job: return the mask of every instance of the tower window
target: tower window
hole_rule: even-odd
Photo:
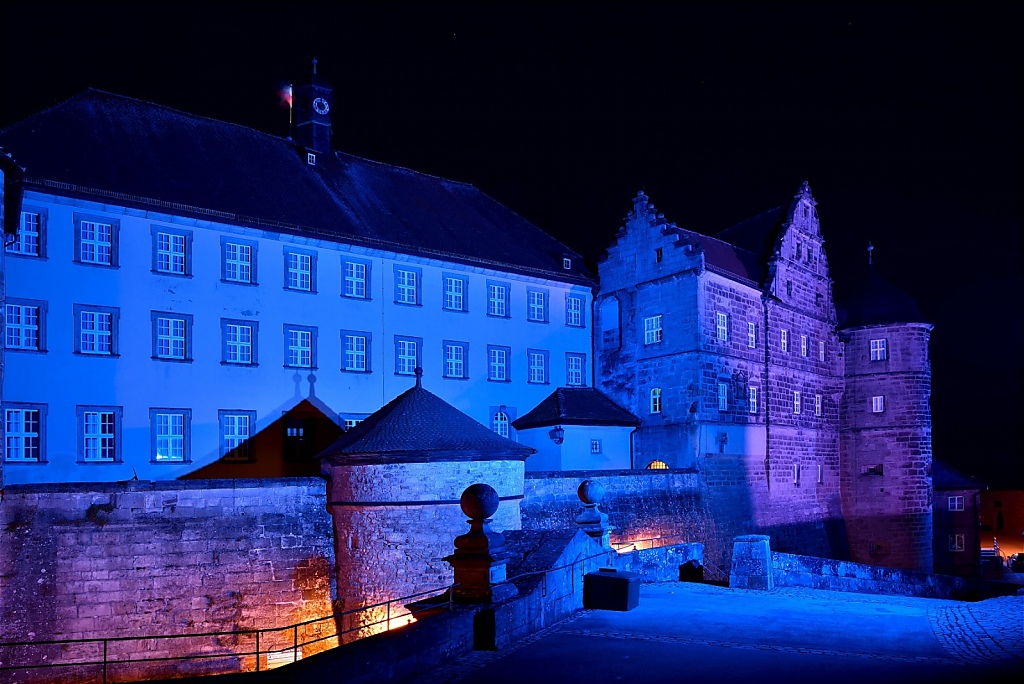
[[[884,396],[873,396],[871,400],[873,413],[880,413],[884,412],[885,404]]]
[[[316,155],[313,153],[307,153],[307,164],[313,166],[317,165],[316,164]]]
[[[567,270],[571,270],[572,266],[572,264],[571,259],[567,258],[563,258],[563,269]]]
[[[887,359],[887,339],[872,339],[870,342],[870,361],[883,361]]]
[[[655,251],[656,263],[661,263],[663,260],[663,249],[661,248],[656,248]]]
[[[787,280],[786,284],[787,296],[792,296],[793,292],[793,286],[792,282],[793,281]]]

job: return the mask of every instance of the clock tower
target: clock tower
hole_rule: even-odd
[[[331,101],[332,89],[325,80],[317,75],[317,60],[313,58],[313,73],[310,81],[296,88],[294,101],[295,117],[295,141],[310,150],[322,153],[331,152]]]

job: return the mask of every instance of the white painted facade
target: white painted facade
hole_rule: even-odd
[[[560,425],[564,433],[561,444],[556,444],[551,436],[552,426],[519,430],[518,442],[537,450],[526,461],[526,471],[595,470],[631,469],[631,437],[635,427],[626,426],[570,425]]]
[[[397,373],[397,337],[414,338],[427,389],[489,427],[501,406],[510,423],[567,381],[567,355],[582,360],[581,385],[592,386],[591,333],[591,292],[589,287],[497,270],[62,196],[29,190],[23,211],[42,215],[42,256],[7,255],[7,302],[25,302],[40,309],[40,351],[5,349],[4,407],[34,406],[42,416],[37,461],[12,461],[5,452],[5,479],[8,484],[67,481],[161,480],[175,478],[219,459],[223,451],[220,411],[255,412],[254,435],[305,398],[338,421],[365,417],[414,384],[414,376]],[[116,414],[114,459],[106,462],[84,462],[83,412],[90,407]],[[115,225],[115,267],[80,263],[82,219]],[[156,461],[154,408],[186,417],[181,460],[172,449],[168,461]],[[81,316],[92,308],[112,314],[112,354],[82,353]],[[226,361],[224,320],[255,324],[254,365]],[[254,246],[255,285],[224,280],[224,242]],[[156,318],[185,319],[185,360],[158,359]],[[186,276],[157,272],[157,232],[185,237]],[[311,368],[286,365],[286,327],[314,333]],[[350,372],[343,369],[343,330],[367,336],[367,372]],[[287,289],[286,258],[290,251],[312,257],[311,292]],[[368,266],[367,298],[343,297],[343,263],[354,259]],[[465,379],[446,378],[445,342],[464,344]],[[445,276],[463,280],[465,312],[445,310]],[[397,303],[396,271],[416,272],[416,304]],[[488,346],[507,348],[507,381],[489,379]],[[507,317],[488,315],[488,292],[493,283],[507,288]],[[544,382],[531,382],[529,351],[542,352],[547,364]],[[544,293],[545,322],[528,321],[530,291]],[[582,326],[566,325],[568,297],[582,299]]]

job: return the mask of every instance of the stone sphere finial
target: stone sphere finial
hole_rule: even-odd
[[[491,517],[497,510],[501,499],[494,488],[484,483],[478,483],[470,486],[463,492],[460,498],[460,505],[462,510],[467,517],[474,520],[482,520]]]
[[[587,479],[580,484],[577,491],[578,496],[582,503],[587,504],[598,504],[603,500],[605,493],[605,489],[601,483],[591,479]]]

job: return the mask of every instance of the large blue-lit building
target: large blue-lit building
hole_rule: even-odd
[[[472,186],[336,152],[331,146],[331,89],[316,77],[297,91],[295,139],[287,139],[93,89],[0,131],[0,144],[26,169],[20,231],[7,248],[3,404],[6,483],[167,479],[185,476],[262,476],[320,472],[311,457],[338,434],[412,386],[417,366],[431,391],[500,434],[515,437],[511,423],[561,386],[592,386],[591,317],[593,278],[578,254]]]

